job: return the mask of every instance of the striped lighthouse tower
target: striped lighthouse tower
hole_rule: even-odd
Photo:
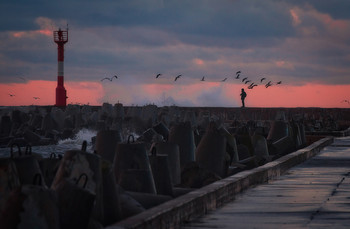
[[[60,29],[58,31],[54,31],[53,33],[54,37],[54,42],[57,43],[58,49],[58,74],[57,78],[56,97],[56,102],[55,106],[66,106],[66,101],[67,97],[66,95],[66,91],[64,87],[64,44],[68,42],[68,27],[66,31],[64,31]]]

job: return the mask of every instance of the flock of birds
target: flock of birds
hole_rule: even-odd
[[[259,85],[251,81],[248,77],[240,78],[242,72],[241,71],[237,71],[236,74],[235,79],[240,80],[241,80],[242,83],[246,84],[250,83],[247,88],[249,89],[253,89],[255,87]],[[266,82],[268,83],[264,83],[268,80],[264,77],[261,77],[260,80],[260,85],[263,84],[264,84],[265,88],[267,88],[273,85],[277,85],[282,84],[282,81],[279,81],[274,83],[271,81]],[[116,79],[118,79],[118,77],[119,76],[115,75],[111,77],[105,77],[101,79],[101,82],[105,80],[113,81],[114,77]],[[178,74],[174,79],[174,81],[176,81],[182,77],[182,74]],[[350,106],[350,100],[345,99],[340,102],[342,103],[348,103]],[[159,73],[154,77],[157,79],[163,74]],[[201,81],[205,81],[205,76],[204,76],[199,80]],[[11,93],[7,94],[11,97],[13,97],[16,95],[14,94],[9,94]],[[223,82],[224,82],[229,78],[225,78],[220,81]],[[33,99],[37,100],[41,98],[39,97],[33,97]],[[26,80],[22,77],[18,77],[20,78],[24,80]]]
[[[245,84],[246,84],[250,83],[247,88],[249,89],[253,89],[255,87],[259,85],[251,81],[248,77],[244,77],[241,81]],[[264,77],[263,76],[260,80],[260,84],[264,83],[265,88],[267,88],[275,84],[276,85],[278,85],[282,83],[282,81],[277,81],[279,82],[274,83],[271,81],[269,81],[266,83],[262,81],[266,81],[268,80]],[[107,80],[112,81],[114,77],[115,78],[118,79],[118,77],[119,76],[115,75],[111,77],[105,77],[100,80],[102,81]],[[236,74],[235,79],[240,79],[241,71],[237,71]],[[174,79],[174,81],[176,81],[182,77],[182,74],[178,74]],[[163,75],[160,73],[158,73],[155,78],[158,79],[158,78]],[[221,80],[221,82],[225,82],[228,78],[225,78]],[[200,81],[205,81],[205,76],[203,76]]]
[[[245,77],[241,79],[241,71],[237,71],[234,79],[239,80],[241,80],[241,82],[248,85],[247,87],[248,89],[252,89],[257,86],[259,85],[248,78],[249,77]],[[267,88],[273,85],[278,85],[282,84],[282,81],[278,81],[273,83],[270,79],[269,82],[265,77],[261,77],[259,81],[261,82],[258,84],[263,85],[262,84]],[[114,77],[115,78],[118,79],[118,77],[119,76],[115,75],[111,77],[105,77],[100,80],[102,81],[107,80],[112,81]],[[174,81],[176,81],[180,79],[181,76],[182,78],[182,74],[178,74],[174,79]],[[341,103],[348,103],[350,106],[350,100],[342,100]],[[163,74],[159,73],[154,77],[157,79],[162,76],[162,75]],[[202,81],[206,81],[205,78],[205,76],[204,76],[199,80]],[[225,82],[228,78],[225,78],[221,80],[221,82]]]
[[[248,89],[252,89],[257,86],[259,85],[254,82],[253,82],[249,79],[247,78],[249,77],[244,77],[241,81],[246,84],[250,83],[248,87]],[[268,81],[264,86],[266,87],[264,88],[267,88],[273,85],[272,81]],[[237,71],[236,74],[235,80],[236,79],[240,79],[240,77],[241,71]],[[268,80],[264,77],[263,77],[261,78],[260,79],[260,83],[265,83],[262,81]],[[282,83],[282,81],[279,81],[275,83],[277,85]]]
[[[16,95],[14,94],[7,94],[11,97],[14,97]],[[40,97],[33,97],[33,99],[38,100],[36,99],[40,99]]]
[[[24,81],[28,81],[24,78],[25,77],[19,76],[16,77]],[[14,94],[9,93],[7,94],[11,97],[14,97],[16,95]],[[37,100],[41,98],[39,97],[33,97],[33,99]]]

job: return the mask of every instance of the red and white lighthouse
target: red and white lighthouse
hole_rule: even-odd
[[[54,42],[57,43],[58,49],[58,74],[57,78],[56,97],[56,102],[55,106],[66,106],[66,101],[67,97],[66,95],[66,91],[64,87],[64,44],[68,42],[68,27],[66,31],[64,31],[60,29],[58,31],[54,31],[53,33],[54,37]]]

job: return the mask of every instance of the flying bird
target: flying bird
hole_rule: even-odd
[[[159,73],[159,74],[156,75],[156,78],[159,78],[159,76],[163,75]]]
[[[13,94],[9,94],[10,97],[16,96]]]
[[[115,76],[108,78],[110,77],[106,77],[100,80],[102,81],[108,79],[106,80],[112,81],[114,77],[115,78],[118,79],[118,76],[114,75]]]
[[[35,100],[40,99],[39,97],[33,97]]]
[[[261,78],[260,82],[262,83],[266,78]]]
[[[281,84],[282,82],[283,81],[280,81],[276,82],[276,84]]]
[[[240,79],[239,78],[241,71],[237,71],[236,74],[236,79]]]
[[[24,81],[26,81],[26,79],[20,76],[17,77],[21,79]]]
[[[228,78],[223,78],[225,79],[221,80],[221,82],[225,82],[227,79]]]
[[[201,80],[201,81],[205,81],[205,77],[203,76]]]
[[[270,80],[265,86],[267,88],[270,86],[272,86],[272,84]]]
[[[179,74],[181,75],[176,76],[174,80],[174,81],[178,81],[176,80],[178,79],[183,75]]]
[[[242,83],[243,82],[247,79],[249,78],[247,77],[246,77],[242,79]]]
[[[251,80],[247,80],[246,82],[245,80],[245,84],[249,83],[250,81],[251,83]]]
[[[106,80],[106,79],[110,81],[112,81],[112,78],[104,77],[106,78],[101,79],[101,81]]]
[[[248,87],[248,89],[252,89],[256,86],[259,86],[257,84],[253,83],[251,83]]]

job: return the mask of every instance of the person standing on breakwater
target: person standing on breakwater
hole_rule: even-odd
[[[244,109],[245,105],[245,102],[244,101],[247,95],[243,88],[241,90],[241,94],[240,94],[242,102],[242,106]]]

